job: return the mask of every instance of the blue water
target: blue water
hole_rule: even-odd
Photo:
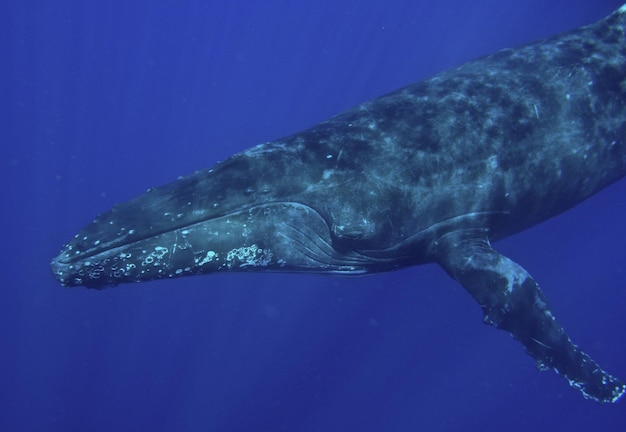
[[[296,132],[358,103],[478,56],[560,32],[606,16],[623,0],[510,0],[372,1],[320,0],[313,2],[267,1],[5,1],[0,20],[0,122],[2,205],[0,212],[0,431],[575,431],[625,430],[626,402],[607,407],[586,400],[553,373],[536,371],[532,359],[506,334],[483,325],[480,309],[463,289],[433,265],[369,277],[341,278],[302,275],[230,274],[122,286],[103,291],[62,288],[52,277],[47,264],[65,242],[97,214],[146,190],[215,163],[248,146]],[[558,318],[576,341],[610,372],[626,379],[626,247],[626,184],[623,180],[568,213],[497,244],[499,249],[526,267],[542,285]]]

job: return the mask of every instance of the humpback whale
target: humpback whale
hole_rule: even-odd
[[[626,391],[625,383],[603,370],[587,353],[575,345],[554,316],[539,285],[523,267],[494,250],[492,243],[561,213],[626,175],[626,4],[607,17],[590,25],[515,49],[507,49],[467,63],[355,107],[299,133],[252,147],[215,166],[149,191],[102,214],[69,241],[51,263],[52,273],[64,285],[101,289],[118,284],[230,271],[302,272],[351,275],[386,271],[427,263],[437,263],[469,292],[482,308],[485,323],[511,333],[541,369],[553,369],[586,397],[601,402],[616,402]]]

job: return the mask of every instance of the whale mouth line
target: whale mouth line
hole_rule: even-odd
[[[137,235],[134,229],[123,229],[117,233],[117,237],[107,241],[97,239],[87,248],[80,248],[80,243],[86,243],[89,236],[78,234],[74,239],[64,246],[60,253],[51,261],[54,265],[69,265],[93,258],[105,253],[109,254],[118,249],[125,249],[154,238],[178,231],[190,230],[202,224],[213,222],[218,223],[225,220],[238,217],[247,212],[249,213],[270,206],[283,206],[299,207],[305,211],[314,213],[326,223],[325,219],[319,212],[309,205],[294,201],[272,201],[244,208],[237,209],[209,217],[200,218],[194,221],[189,221],[173,224],[165,229],[156,230]],[[99,232],[106,234],[106,229]]]
[[[333,269],[350,273],[361,270],[364,266],[362,259],[347,256],[342,259],[334,252],[328,222],[319,211],[309,205],[294,201],[275,201],[234,210],[222,215],[195,219],[186,223],[171,224],[167,229],[151,230],[135,233],[117,229],[113,232],[107,227],[117,225],[107,223],[106,216],[82,232],[61,251],[49,264],[53,274],[64,286],[84,286],[92,288],[101,288],[125,282],[150,280],[155,278],[206,273],[250,266],[272,271],[270,266],[283,269],[289,268],[293,271],[316,271]],[[123,215],[117,219],[124,220]],[[108,237],[106,241],[98,240]]]

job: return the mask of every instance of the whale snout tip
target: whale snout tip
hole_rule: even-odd
[[[84,286],[82,287],[102,289],[105,286],[114,286],[115,283],[99,281],[104,269],[102,265],[87,258],[82,258],[80,253],[77,253],[75,257],[70,256],[71,247],[66,245],[61,252],[50,261],[50,269],[54,277],[62,286],[71,287]]]
[[[61,261],[59,255],[51,260],[50,264],[50,268],[54,278],[64,286],[69,286],[76,285],[71,283],[72,278],[71,273],[72,273],[73,265],[65,263]]]
[[[50,261],[50,268],[54,278],[65,287],[82,285],[83,280],[77,274],[75,265],[67,261],[67,258],[63,252],[62,252]]]

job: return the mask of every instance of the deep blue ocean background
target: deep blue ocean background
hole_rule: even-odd
[[[0,20],[0,171],[3,192],[0,213],[0,431],[626,431],[626,401],[606,406],[585,400],[552,372],[538,372],[532,360],[508,334],[483,325],[481,310],[465,291],[434,265],[365,277],[264,274],[224,274],[121,286],[102,291],[60,287],[47,266],[60,247],[100,212],[156,186],[211,165],[244,148],[296,132],[357,104],[473,58],[587,24],[615,10],[623,0],[495,0],[387,1],[323,0],[312,2],[268,1],[4,1]],[[569,212],[495,245],[530,271],[542,286],[557,316],[573,338],[607,370],[626,379],[626,182],[622,180]]]

